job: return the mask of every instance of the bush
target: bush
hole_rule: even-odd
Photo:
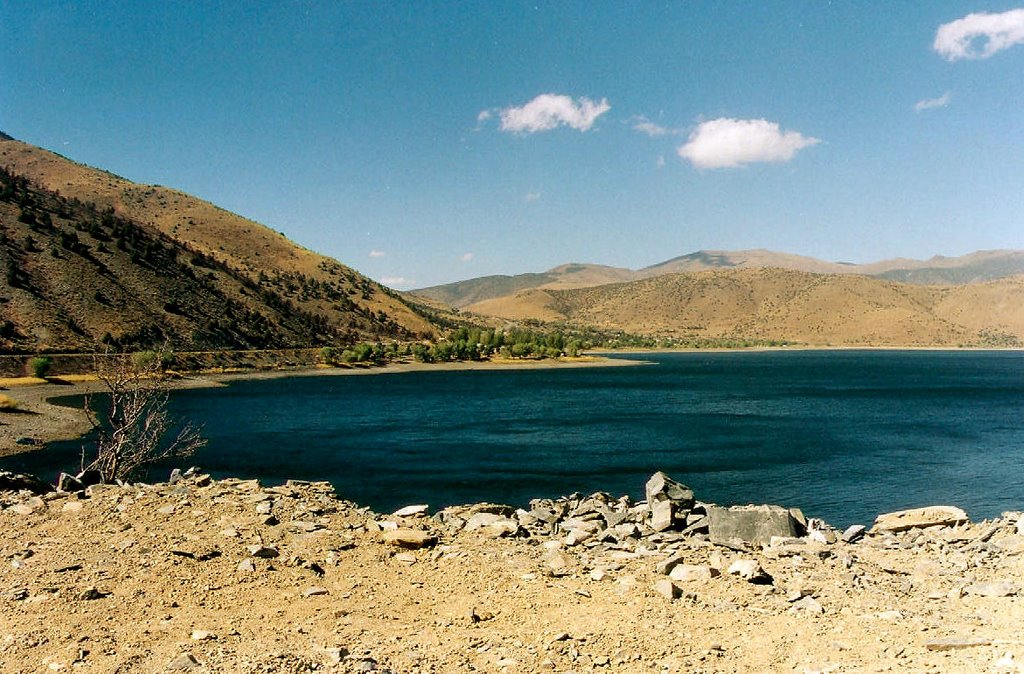
[[[83,449],[82,470],[97,470],[103,482],[126,480],[141,475],[151,465],[167,459],[189,457],[206,444],[198,429],[189,424],[180,425],[171,418],[168,409],[169,387],[160,370],[162,360],[156,352],[140,352],[144,354],[153,353],[154,357],[125,359],[116,357],[96,360],[95,371],[99,380],[105,387],[108,401],[102,416],[92,404],[91,396],[86,396],[84,411],[94,429],[96,444],[92,451]]]
[[[14,411],[18,409],[19,403],[15,400],[4,394],[0,394],[0,411]]]
[[[44,356],[45,357],[34,357],[29,360],[26,367],[27,373],[32,376],[38,378],[45,378],[49,372],[52,364],[52,359]]]

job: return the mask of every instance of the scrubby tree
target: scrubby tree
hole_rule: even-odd
[[[119,356],[96,357],[96,377],[104,385],[107,401],[102,412],[98,411],[91,396],[86,396],[85,412],[96,433],[96,441],[91,451],[83,448],[82,470],[96,470],[104,482],[130,479],[142,473],[148,466],[165,459],[190,456],[207,443],[197,428],[187,423],[177,428],[168,410],[169,389],[161,367],[164,359],[158,356],[153,358],[127,358]]]

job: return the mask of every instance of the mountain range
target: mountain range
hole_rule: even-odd
[[[341,345],[367,340],[437,340],[452,326],[471,324],[498,328],[524,322],[633,334],[669,341],[787,342],[815,346],[1024,346],[1024,250],[979,251],[966,256],[851,264],[763,250],[695,252],[638,270],[591,264],[566,264],[541,273],[484,277],[403,293],[387,288],[342,263],[299,246],[265,226],[174,189],[139,184],[0,134],[0,263],[5,271],[0,288],[0,353],[21,354],[43,351],[91,351],[105,346],[133,351],[167,345],[178,350],[261,349]]]
[[[828,274],[863,275],[899,282],[934,285],[976,283],[1024,273],[1024,250],[1002,250],[980,251],[958,257],[936,256],[926,260],[899,258],[864,264],[826,261],[804,256],[757,249],[735,251],[703,250],[676,257],[654,265],[635,270],[596,264],[571,263],[558,266],[545,272],[513,275],[492,275],[409,291],[414,295],[430,298],[460,308],[471,308],[478,302],[512,295],[517,292],[530,289],[571,289],[648,279],[669,274],[725,270],[775,268],[795,271]]]

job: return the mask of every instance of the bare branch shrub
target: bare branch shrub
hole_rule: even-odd
[[[82,470],[97,470],[103,482],[127,480],[139,475],[150,465],[165,459],[190,456],[207,443],[197,428],[188,423],[181,426],[175,436],[171,435],[177,425],[167,410],[169,394],[168,380],[162,371],[160,358],[134,358],[115,354],[95,358],[95,374],[104,386],[108,399],[102,413],[96,410],[91,396],[86,396],[85,412],[98,437],[89,463],[83,449]]]

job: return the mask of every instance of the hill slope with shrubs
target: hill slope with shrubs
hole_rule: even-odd
[[[46,350],[87,351],[105,346],[135,350],[168,344],[177,349],[226,349],[281,348],[351,344],[364,339],[412,339],[434,335],[434,324],[397,294],[333,260],[301,248],[270,229],[175,190],[139,185],[17,141],[0,138],[0,259],[4,272],[0,295],[4,318],[0,325],[0,349],[12,353]]]

